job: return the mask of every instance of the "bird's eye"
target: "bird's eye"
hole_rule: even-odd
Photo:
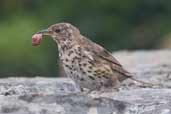
[[[56,29],[55,32],[58,33],[62,31],[60,29]]]

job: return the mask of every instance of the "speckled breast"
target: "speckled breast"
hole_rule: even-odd
[[[110,78],[109,70],[107,69],[102,69],[96,66],[96,64],[90,59],[89,58],[84,52],[83,54],[81,47],[76,47],[71,49],[70,49],[61,54],[61,61],[62,59],[64,69],[68,77],[69,77],[77,84],[82,88],[95,89],[97,89],[103,86],[111,84],[110,81],[109,76]]]

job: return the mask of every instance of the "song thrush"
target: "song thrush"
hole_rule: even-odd
[[[36,33],[32,38],[32,43],[34,46],[39,45],[43,35],[47,35],[51,36],[56,43],[57,43],[59,52],[59,56],[62,62],[65,71],[68,77],[70,77],[74,82],[80,86],[80,88],[86,88],[90,90],[98,90],[105,87],[105,88],[116,87],[124,80],[128,78],[136,79],[132,78],[132,74],[131,74],[123,68],[121,64],[105,49],[101,46],[93,42],[89,39],[82,35],[81,34],[78,28],[68,23],[58,23],[60,24],[55,24],[50,26],[49,28]]]

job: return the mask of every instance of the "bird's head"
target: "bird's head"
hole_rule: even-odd
[[[41,39],[42,39],[42,36],[47,35],[53,38],[53,40],[54,40],[58,43],[69,42],[67,41],[72,41],[75,39],[73,38],[77,38],[75,36],[80,34],[80,31],[74,26],[68,23],[60,23],[52,25],[46,29],[44,29],[38,32],[33,36],[33,40],[32,41],[33,45],[37,45],[39,44]]]

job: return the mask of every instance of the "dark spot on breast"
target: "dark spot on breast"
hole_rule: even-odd
[[[97,73],[93,73],[94,76],[98,76]]]
[[[87,76],[91,79],[94,80],[96,79],[92,76]]]
[[[96,70],[93,72],[97,73],[101,73],[101,70]]]
[[[110,70],[108,69],[105,70],[108,72],[110,72]]]
[[[101,72],[95,72],[96,75],[102,75]]]
[[[77,54],[80,56],[83,54],[79,53]]]
[[[72,49],[68,54],[68,56],[71,56],[72,52],[73,54],[74,52]]]
[[[89,70],[86,72],[90,73],[93,71]]]
[[[72,70],[70,73],[73,74]]]
[[[84,68],[80,67],[80,70],[83,71],[83,69]]]
[[[79,63],[81,60],[81,58],[76,56],[73,58],[73,62],[74,61],[78,60]]]
[[[70,70],[74,69],[72,68],[74,67],[69,67]]]
[[[67,51],[67,46],[65,45],[60,48],[65,51],[66,49]]]
[[[99,75],[96,77],[101,78],[103,78]]]
[[[86,66],[88,65],[85,63],[83,63],[84,68]]]
[[[69,65],[65,64],[65,67],[69,68]]]
[[[87,62],[93,66],[95,66],[93,62],[91,61],[89,61]]]
[[[66,57],[65,61],[68,62],[69,61]]]
[[[87,73],[83,71],[82,73],[85,74]]]
[[[105,74],[105,71],[101,71],[102,74]]]
[[[109,79],[109,77],[105,75],[102,75],[102,77],[106,78],[104,79]]]
[[[92,69],[92,66],[89,66],[89,69]]]
[[[78,60],[82,58],[75,56],[75,60],[76,59]]]
[[[86,56],[84,55],[81,57],[86,58]]]
[[[72,67],[68,66],[70,65],[65,64],[65,68],[66,67],[71,70],[72,70]]]
[[[84,78],[80,78],[80,81],[84,81]]]

